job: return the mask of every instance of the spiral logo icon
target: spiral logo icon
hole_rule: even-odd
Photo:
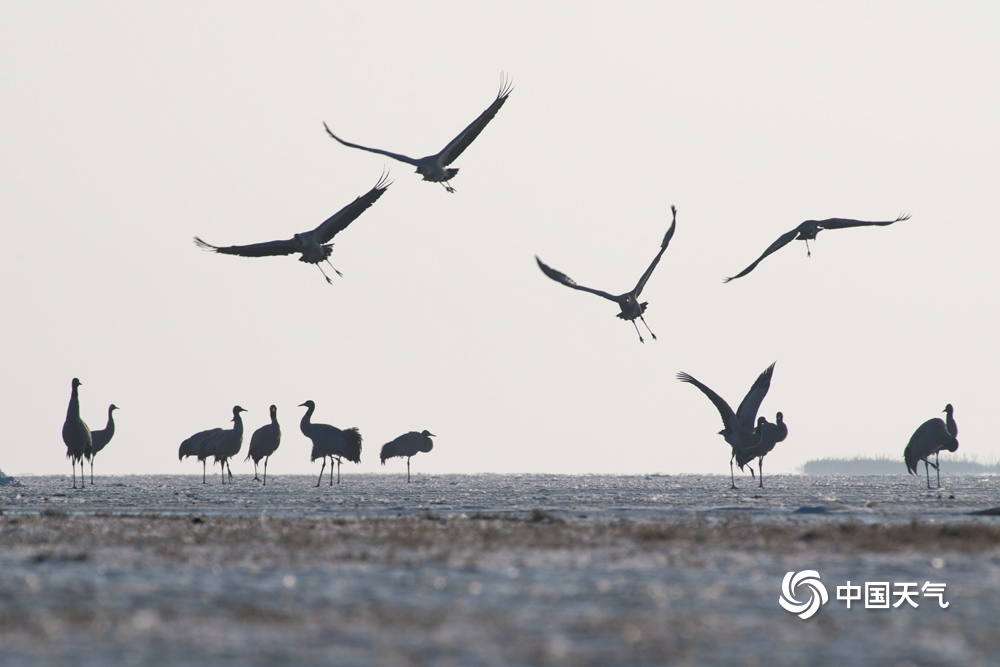
[[[796,573],[787,571],[782,583],[782,594],[778,602],[785,610],[796,614],[803,620],[809,619],[819,610],[820,606],[828,602],[828,594],[818,572],[814,570],[807,570]],[[799,602],[794,594],[800,583],[810,589],[808,601]]]

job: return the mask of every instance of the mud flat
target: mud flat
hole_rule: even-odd
[[[478,504],[462,500],[475,492],[474,479],[448,477],[401,489],[397,478],[345,479],[341,487],[313,489],[314,479],[286,478],[287,489],[267,495],[247,483],[205,489],[192,478],[107,478],[85,491],[66,490],[63,478],[28,478],[0,495],[0,653],[4,665],[62,664],[221,665],[618,665],[691,664],[777,665],[910,664],[919,665],[996,664],[1000,649],[1000,518],[967,514],[988,505],[990,479],[959,478],[940,491],[876,483],[875,491],[837,493],[813,478],[774,477],[774,489],[725,490],[722,478],[490,477]],[[916,596],[918,605],[877,610],[836,600],[836,588],[850,582],[944,582],[946,610],[933,598]],[[803,621],[777,604],[786,571],[818,570],[831,598],[812,619]]]

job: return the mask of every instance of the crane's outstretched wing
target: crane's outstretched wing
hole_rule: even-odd
[[[514,88],[506,77],[502,74],[501,88],[495,101],[476,119],[457,136],[439,153],[441,166],[448,166],[463,153],[466,148],[474,141],[503,105]]]
[[[820,221],[816,221],[819,228],[826,229],[838,229],[862,226],[887,226],[899,221],[908,220],[911,216],[908,214],[900,214],[895,220],[885,221],[866,221],[847,219],[834,218]]]
[[[684,372],[678,372],[677,377],[680,381],[690,383],[700,389],[712,402],[716,407],[720,414],[724,425],[724,430],[735,432],[739,432],[739,425],[735,414],[730,407],[721,397],[708,387],[693,377]]]
[[[751,272],[765,258],[791,242],[796,237],[799,232],[798,227],[781,236],[765,250],[761,256],[736,276],[725,278],[724,283],[731,281],[744,276]]]
[[[371,190],[357,198],[318,226],[311,233],[317,242],[321,244],[327,243],[338,233],[344,229],[357,218],[375,202],[379,199],[391,183],[387,181],[388,174],[384,172],[381,178]]]
[[[589,292],[618,303],[618,298],[606,292],[579,285],[568,276],[546,265],[536,255],[536,261],[539,267],[546,276],[553,280],[573,289]]]
[[[416,166],[418,165],[418,160],[401,154],[394,153],[376,148],[372,148],[352,143],[343,140],[335,135],[324,121],[324,127],[329,135],[343,145],[379,154]]]
[[[209,244],[196,236],[194,240],[199,247],[219,253],[251,257],[273,256],[293,254],[302,250],[292,239],[236,246],[220,247]]]
[[[737,418],[740,425],[743,429],[751,430],[755,427],[760,406],[769,389],[774,367],[776,362],[774,362],[759,375],[737,409]]]
[[[676,219],[676,213],[677,211],[675,206],[671,206],[671,210],[673,215],[673,221],[662,242],[660,250],[637,284],[634,290],[634,294],[636,298],[640,295],[645,285],[659,261],[663,253],[667,247],[675,231]]]

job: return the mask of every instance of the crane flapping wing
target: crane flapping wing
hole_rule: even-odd
[[[756,268],[759,263],[768,256],[793,241],[799,232],[798,227],[782,235],[764,251],[762,255],[750,265],[737,275],[725,278],[724,283],[737,279],[746,275]]]
[[[738,431],[739,425],[735,414],[730,407],[721,397],[708,387],[693,377],[684,372],[679,372],[676,377],[683,382],[691,383],[702,391],[716,407],[722,419],[726,431],[734,432]]]
[[[333,215],[310,232],[318,243],[323,244],[327,243],[338,233],[344,229],[380,198],[392,182],[387,181],[388,173],[384,172],[381,178],[371,190],[362,195]]]
[[[573,289],[589,292],[618,303],[618,298],[606,292],[579,285],[572,279],[566,275],[546,265],[536,255],[536,261],[539,267],[546,276],[553,280]]]
[[[676,224],[676,215],[677,211],[675,206],[671,206],[673,218],[671,226],[666,233],[662,242],[660,250],[638,282],[634,290],[634,294],[636,298],[640,295],[645,285],[659,261],[662,255],[666,249],[674,233]]]
[[[324,121],[324,126],[328,134],[334,139],[343,145],[379,154],[416,166],[418,165],[418,160],[401,154],[394,153],[380,149],[368,147],[348,142],[336,136],[329,128]]]
[[[220,247],[209,244],[196,236],[194,240],[199,247],[219,253],[251,257],[276,256],[293,254],[302,250],[292,239],[271,241],[253,244],[224,247]]]
[[[738,422],[742,428],[752,430],[756,425],[757,413],[763,400],[768,393],[775,363],[774,362],[759,375],[737,409],[737,416]]]
[[[486,126],[493,118],[506,101],[513,88],[511,82],[503,75],[500,90],[496,99],[486,110],[457,136],[439,153],[441,166],[448,166],[463,153],[466,148],[475,140]]]
[[[900,214],[895,220],[885,221],[863,221],[859,220],[835,218],[819,221],[817,221],[817,226],[823,229],[838,229],[862,226],[887,226],[899,221],[908,220],[911,216],[908,214]]]

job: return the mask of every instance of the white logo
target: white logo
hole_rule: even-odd
[[[803,620],[809,619],[817,612],[822,604],[826,604],[828,600],[828,594],[818,572],[814,570],[806,570],[798,573],[792,572],[787,572],[782,583],[782,595],[779,599],[779,603],[785,610],[796,614]],[[799,602],[793,594],[800,583],[810,588],[810,599],[805,602]]]

